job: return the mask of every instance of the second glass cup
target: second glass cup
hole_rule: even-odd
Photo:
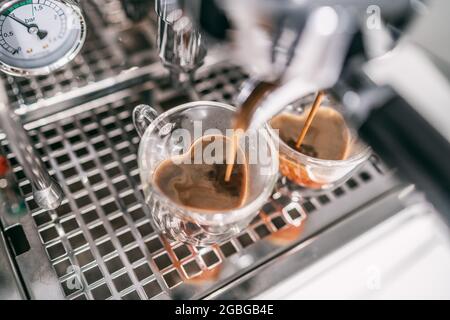
[[[184,153],[180,150],[186,150],[186,141],[179,136],[180,131],[194,138],[190,140],[190,146],[200,137],[210,135],[216,135],[229,136],[235,111],[234,107],[222,103],[206,101],[199,101],[180,105],[159,115],[154,109],[146,105],[137,106],[134,111],[133,117],[136,128],[141,137],[139,148],[138,161],[145,199],[151,211],[152,217],[159,228],[172,238],[187,243],[195,245],[210,245],[225,241],[245,228],[258,212],[270,196],[276,183],[278,172],[278,155],[274,144],[266,128],[253,132],[246,133],[240,140],[242,153],[248,161],[247,170],[247,190],[245,199],[240,206],[232,210],[208,212],[204,210],[197,210],[178,204],[161,191],[155,181],[155,172],[163,161]]]
[[[301,187],[299,191],[300,195],[305,196],[309,196],[317,194],[338,186],[346,181],[371,155],[371,148],[366,145],[359,140],[355,131],[348,127],[349,143],[347,154],[342,160],[331,160],[323,159],[307,155],[297,150],[280,138],[280,133],[285,122],[280,121],[279,127],[273,127],[273,121],[268,125],[270,134],[279,148],[279,153],[280,173],[292,182]],[[288,107],[283,111],[282,115],[289,117],[301,117],[305,118],[305,114],[312,103],[312,97],[308,97]],[[332,113],[336,115],[342,112],[339,104],[332,102],[327,98],[319,108],[330,108],[334,110]],[[302,129],[301,125],[298,129],[298,135]]]

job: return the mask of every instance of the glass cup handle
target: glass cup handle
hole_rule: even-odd
[[[155,109],[148,105],[142,104],[137,106],[136,106],[133,111],[133,122],[137,132],[142,137],[145,132],[145,131],[150,124],[158,117],[158,113]]]

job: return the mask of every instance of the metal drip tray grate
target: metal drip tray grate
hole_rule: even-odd
[[[12,164],[41,245],[45,248],[46,260],[50,261],[62,297],[70,299],[136,299],[199,298],[204,297],[256,266],[263,264],[351,212],[392,187],[392,183],[379,167],[375,158],[344,185],[331,192],[318,197],[304,198],[297,197],[295,187],[287,185],[292,197],[275,194],[252,222],[247,230],[232,240],[209,248],[198,248],[171,241],[159,234],[149,218],[140,187],[137,164],[137,149],[139,138],[132,125],[131,109],[139,103],[149,103],[165,109],[190,99],[188,94],[182,94],[166,87],[164,81],[156,83],[149,82],[128,88],[37,121],[25,124],[29,134],[51,173],[61,184],[66,196],[62,206],[53,212],[38,209],[31,195],[31,186],[10,150],[6,140],[1,141],[2,149]],[[195,87],[202,98],[230,102],[238,85],[245,77],[234,67],[219,65],[200,73]]]

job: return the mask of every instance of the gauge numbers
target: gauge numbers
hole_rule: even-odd
[[[78,7],[66,1],[46,0],[24,0],[17,2],[0,13],[0,60],[2,64],[17,70],[8,70],[13,73],[17,71],[23,74],[38,74],[47,73],[68,62],[76,53],[83,43],[85,35],[85,22]],[[22,68],[25,72],[20,72]]]

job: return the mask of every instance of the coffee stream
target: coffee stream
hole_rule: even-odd
[[[161,192],[174,202],[189,209],[211,212],[229,211],[241,207],[246,201],[248,185],[248,171],[244,153],[239,147],[236,150],[241,161],[233,167],[229,179],[225,181],[225,175],[227,168],[224,158],[212,164],[208,164],[209,160],[205,162],[204,155],[199,153],[204,151],[211,144],[223,143],[221,150],[226,150],[226,144],[230,144],[230,138],[218,135],[212,136],[211,135],[202,137],[193,143],[187,154],[164,160],[156,169],[154,176],[154,183]],[[195,161],[196,156],[201,160],[200,164]]]
[[[230,148],[227,154],[227,168],[225,178],[226,181],[229,181],[234,165],[236,157],[238,143],[241,136],[248,128],[250,124],[253,115],[260,102],[265,95],[269,92],[274,90],[278,85],[277,83],[267,82],[259,82],[242,104],[238,107],[237,113],[234,120],[232,143]]]
[[[312,106],[309,111],[308,115],[304,124],[302,130],[299,135],[296,142],[295,147],[298,150],[300,150],[303,144],[304,139],[306,135],[307,134],[312,122],[314,119],[322,100],[324,96],[324,92],[320,90],[317,94]]]

